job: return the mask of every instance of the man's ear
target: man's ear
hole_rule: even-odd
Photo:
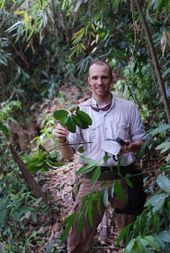
[[[90,82],[90,80],[89,75],[87,78],[88,86],[91,87]]]

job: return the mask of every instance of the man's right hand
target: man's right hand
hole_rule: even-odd
[[[67,137],[69,133],[70,132],[59,123],[56,125],[55,134],[55,136],[60,143],[65,143]]]

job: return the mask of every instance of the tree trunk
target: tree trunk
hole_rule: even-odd
[[[39,198],[41,198],[46,202],[48,203],[48,200],[45,193],[42,190],[40,186],[35,180],[31,173],[28,171],[23,162],[14,148],[12,144],[9,145],[9,146],[11,153],[19,168],[22,173],[23,176],[30,190],[32,191],[33,195]]]
[[[167,117],[168,122],[170,125],[170,108],[168,103],[168,99],[167,97],[165,88],[163,80],[160,69],[160,66],[157,57],[153,42],[152,40],[150,31],[147,23],[142,11],[141,5],[139,0],[134,0],[136,5],[137,9],[138,10],[141,21],[146,37],[147,42],[149,47],[152,60],[154,68],[155,74],[157,78],[160,90],[160,92],[162,96],[162,100],[164,105],[164,109]]]

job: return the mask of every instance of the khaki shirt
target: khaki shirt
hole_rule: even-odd
[[[109,155],[110,157],[105,163],[103,159],[105,152],[101,148],[101,144],[107,139],[116,139],[118,136],[124,140],[128,140],[132,142],[139,140],[144,140],[145,132],[139,113],[134,103],[130,101],[117,97],[113,95],[111,107],[108,111],[101,111],[97,112],[91,108],[91,105],[97,107],[97,103],[92,97],[80,105],[80,109],[84,111],[89,114],[93,122],[91,126],[87,129],[81,129],[77,127],[76,133],[69,133],[68,140],[70,144],[85,142],[91,142],[93,143],[84,144],[84,152],[80,154],[80,157],[85,157],[94,160],[102,165],[109,166],[115,166],[116,162],[113,157],[113,155]],[[121,166],[125,166],[129,165],[135,161],[134,153],[130,152],[129,153],[121,154]],[[74,145],[71,147],[77,152],[79,145]]]

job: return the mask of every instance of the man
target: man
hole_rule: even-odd
[[[90,193],[91,189],[98,191],[104,191],[103,185],[107,186],[108,188],[112,186],[115,178],[116,162],[111,154],[107,160],[103,159],[105,153],[101,148],[103,142],[108,139],[114,139],[119,138],[123,139],[126,145],[121,145],[120,172],[124,177],[126,173],[135,174],[136,172],[134,161],[135,161],[134,154],[139,151],[144,141],[145,132],[138,112],[135,105],[131,102],[114,96],[111,92],[112,78],[112,73],[111,69],[107,63],[102,61],[96,61],[89,67],[88,82],[93,96],[88,100],[80,105],[81,110],[82,110],[89,114],[93,122],[92,126],[87,129],[81,129],[77,128],[76,133],[71,133],[59,124],[57,125],[55,134],[60,143],[62,143],[61,152],[66,159],[70,160],[78,149],[78,145],[66,145],[71,144],[85,142],[90,142],[84,145],[84,157],[91,159],[101,164],[101,176],[95,185],[96,186],[92,186],[91,180],[88,174],[81,178],[81,185],[75,202],[74,211],[80,210],[84,196]],[[77,227],[76,222],[73,226],[68,239],[68,243],[67,247],[68,253],[85,253],[89,252],[98,226],[102,219],[105,209],[103,202],[99,213],[97,210],[93,213],[93,229],[89,224],[87,220],[84,224],[81,233],[77,233]],[[137,180],[132,181],[134,188],[130,189],[122,183],[125,194],[123,201],[115,197],[110,197],[110,203],[116,209],[118,213],[124,213],[130,215],[137,215],[141,212],[144,202],[144,200],[142,179],[139,176]],[[113,170],[109,170],[111,166]]]

